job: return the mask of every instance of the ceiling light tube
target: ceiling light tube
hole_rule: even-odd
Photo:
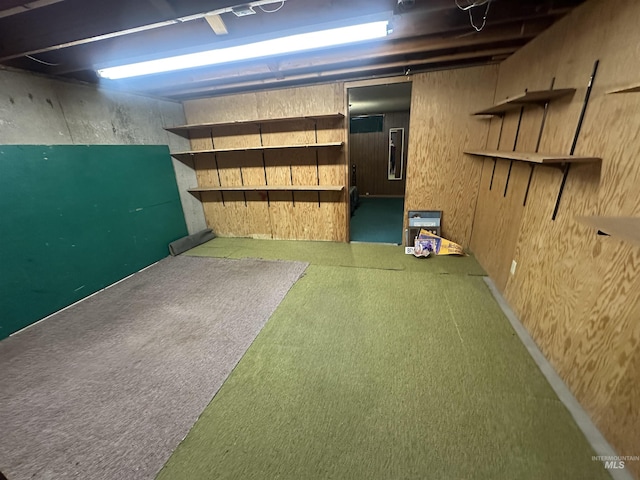
[[[269,56],[305,51],[353,43],[385,37],[388,33],[388,20],[369,23],[287,36],[279,38],[242,45],[171,57],[119,66],[98,69],[97,72],[100,77],[114,80],[132,77],[220,64]]]

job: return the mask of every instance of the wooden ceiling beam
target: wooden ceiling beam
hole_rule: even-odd
[[[64,1],[62,0],[34,0],[30,1],[20,0],[5,0],[0,3],[0,18],[10,17],[11,16],[24,13],[29,12],[35,9],[40,8]]]
[[[515,51],[518,47],[504,47],[500,48],[482,50],[446,55],[436,56],[425,59],[406,61],[398,61],[388,62],[371,65],[334,69],[330,69],[320,72],[307,73],[296,75],[286,75],[279,78],[270,78],[241,81],[203,87],[176,89],[164,92],[164,95],[171,98],[212,95],[225,91],[235,89],[248,89],[273,87],[286,82],[324,81],[336,77],[355,76],[362,73],[373,74],[377,71],[393,69],[403,69],[414,66],[426,67],[430,65],[456,61],[462,61],[488,57],[509,55]]]
[[[374,48],[370,48],[331,55],[315,56],[302,56],[280,62],[281,69],[312,68],[341,61],[355,61],[402,55],[421,54],[451,49],[475,46],[481,49],[483,45],[507,42],[522,42],[533,38],[546,29],[550,23],[545,21],[529,24],[519,23],[502,28],[488,29],[480,33],[476,32],[470,35],[458,36],[432,37],[431,36],[405,39],[391,43],[378,44]]]
[[[166,0],[148,0],[150,4],[154,6],[163,16],[173,17],[177,16],[176,12],[173,6]]]
[[[162,12],[148,2],[117,0],[89,2],[85,0],[66,0],[51,6],[46,15],[39,15],[35,12],[29,12],[17,17],[11,22],[0,19],[0,62],[23,56],[68,48],[101,41],[126,34],[138,36],[137,42],[145,40],[131,30],[144,28],[146,32],[156,30],[148,27],[164,22],[170,22],[181,17],[202,14],[244,3],[237,0],[182,0],[174,4],[175,15],[170,15],[164,8]],[[384,12],[390,12],[391,0],[353,0],[336,3],[329,0],[319,0],[312,2],[290,2],[295,8],[287,4],[282,12],[301,11],[307,19],[307,24],[312,24],[324,19],[331,21]],[[272,31],[299,25],[298,21],[292,24],[288,13],[281,15],[256,15],[264,25],[261,30]],[[255,29],[241,31],[239,37],[256,34]],[[245,19],[234,19],[239,23],[249,25]]]
[[[28,54],[35,54],[98,41],[118,35],[123,32],[161,22],[174,20],[174,15],[167,11],[161,12],[148,2],[117,0],[88,2],[84,0],[66,0],[50,6],[45,14],[40,15],[38,10],[28,12],[10,19],[0,19],[0,61],[16,58]],[[232,0],[184,0],[175,7],[175,15],[182,17],[228,7],[237,3]]]
[[[217,35],[226,35],[229,33],[225,24],[221,16],[219,15],[207,15],[205,19],[213,31]]]
[[[45,6],[50,4],[57,3],[64,0],[3,0],[0,4],[0,12],[9,10],[13,9],[17,7],[22,7],[28,10]]]
[[[455,32],[471,34],[477,33],[470,24],[468,13],[461,11],[457,8],[449,10],[437,12],[437,14],[421,12],[413,15],[399,15],[392,20],[394,31],[401,32],[401,36],[413,37],[427,34],[432,35],[443,33],[451,34]],[[508,24],[531,22],[542,19],[547,19],[553,21],[569,12],[572,8],[554,8],[551,13],[546,10],[538,10],[526,4],[530,2],[511,2],[520,3],[519,8],[514,8],[513,4],[508,5],[501,3],[491,8],[485,28],[496,27]],[[504,5],[504,8],[497,8]]]
[[[222,16],[230,34],[217,38],[204,18],[176,24],[174,18],[204,13],[242,3],[237,0],[160,0],[95,2],[84,0],[35,0],[39,2],[58,2],[50,6],[0,20],[0,61],[8,65],[95,82],[95,68],[222,47],[316,29],[341,21],[352,22],[378,15],[392,16],[393,33],[385,40],[358,46],[338,47],[321,52],[311,52],[221,66],[169,73],[111,83],[113,86],[162,95],[184,92],[188,95],[202,95],[246,89],[293,84],[374,74],[384,75],[410,67],[437,68],[462,64],[490,62],[508,55],[584,0],[493,0],[486,28],[479,34],[470,26],[468,14],[459,10],[453,0],[416,0],[415,7],[407,12],[397,11],[397,0],[354,0],[339,2],[335,0],[287,1],[280,14],[262,14],[241,18],[225,12]],[[134,28],[162,23],[169,26],[131,33]],[[25,58],[25,54],[35,55],[38,59],[57,65],[44,65]],[[0,0],[5,5],[19,0]],[[487,52],[504,51],[487,56]]]
[[[97,42],[84,43],[56,51],[50,51],[44,58],[51,63],[59,64],[59,67],[49,69],[48,73],[59,75],[104,66],[157,58],[160,52],[164,52],[168,55],[199,51],[251,41],[257,37],[268,36],[273,37],[276,32],[289,31],[293,28],[310,28],[314,25],[335,22],[337,18],[344,21],[359,16],[386,13],[391,15],[391,7],[395,2],[388,0],[357,0],[335,3],[330,0],[317,0],[313,2],[289,1],[278,14],[259,14],[239,19],[232,14],[224,14],[223,18],[229,34],[222,37],[216,37],[205,20],[197,20],[118,37],[103,39]],[[441,6],[446,2],[451,7],[451,0],[437,0],[435,4]]]
[[[239,0],[183,0],[175,3],[175,13],[171,14],[172,5],[165,0],[150,0],[146,2],[122,0],[111,0],[107,2],[88,2],[84,0],[67,0],[47,10],[47,16],[32,12],[16,17],[17,22],[0,22],[0,62],[30,54],[52,52],[50,63],[66,64],[65,72],[77,71],[112,62],[120,63],[135,56],[156,55],[163,51],[206,48],[206,44],[216,41],[205,35],[197,37],[190,34],[194,21],[115,37],[124,31],[155,22],[169,21],[177,17],[206,12],[236,4]],[[248,36],[266,34],[289,29],[390,11],[397,2],[393,0],[351,0],[347,3],[328,0],[317,0],[313,2],[288,2],[278,15],[256,15],[240,19],[226,14],[225,20],[230,34],[224,40],[241,39]],[[406,30],[405,35],[436,33],[453,27],[470,29],[466,13],[460,11],[452,0],[418,0],[415,7],[404,14],[395,16],[399,30]],[[520,11],[544,15],[564,9],[583,0],[547,0],[543,4],[538,0],[495,0],[490,21],[495,22],[507,19]],[[57,59],[55,53],[63,49],[64,61]],[[163,38],[166,32],[169,42]],[[56,71],[50,73],[59,74],[64,72]]]
[[[547,22],[538,21],[531,25],[524,27],[518,24],[498,29],[488,29],[480,33],[459,37],[427,37],[398,40],[394,42],[380,42],[359,47],[347,47],[322,53],[299,55],[290,55],[277,60],[280,74],[312,70],[320,70],[350,63],[362,64],[363,62],[388,61],[388,59],[419,54],[424,55],[454,49],[476,47],[481,49],[488,45],[501,46],[508,43],[519,46],[540,33],[548,26]],[[235,66],[225,67],[220,66],[210,69],[187,72],[176,72],[152,78],[142,79],[131,79],[126,83],[135,89],[143,87],[156,92],[173,88],[177,85],[195,85],[240,78],[267,72],[264,62],[255,61]]]

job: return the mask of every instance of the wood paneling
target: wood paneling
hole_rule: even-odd
[[[356,166],[356,179],[350,183],[357,185],[360,195],[403,196],[405,192],[407,157],[410,134],[409,123],[409,112],[393,112],[384,114],[383,131],[377,132],[353,134],[349,134],[349,148],[350,164]],[[402,176],[402,180],[388,180],[388,141],[390,128],[405,128],[404,162]]]
[[[405,206],[405,225],[407,210],[443,210],[442,232],[445,237],[468,248],[483,161],[463,154],[463,150],[486,149],[489,121],[469,115],[493,103],[498,67],[492,66],[470,68],[427,73],[415,75],[413,81],[410,125],[412,129],[409,141]]]
[[[594,62],[601,60],[575,154],[602,158],[602,164],[572,165],[556,220],[551,218],[562,177],[562,171],[541,166],[535,168],[526,207],[494,189],[504,181],[504,161],[498,161],[493,191],[487,189],[493,161],[485,159],[471,245],[478,259],[503,291],[507,300],[552,364],[620,455],[639,455],[638,423],[640,416],[640,267],[640,247],[614,237],[599,237],[594,230],[577,222],[575,217],[592,215],[640,217],[640,95],[633,93],[610,95],[605,93],[621,85],[637,83],[640,79],[638,59],[640,4],[633,0],[591,0],[501,64],[496,95],[497,101],[530,90],[547,88],[555,76],[555,88],[577,88],[575,95],[551,103],[539,151],[569,153]],[[516,151],[525,151],[536,145],[541,110],[533,108],[526,111]],[[512,172],[510,183],[522,185],[528,180],[528,169]],[[508,113],[500,149],[510,149],[506,142],[513,137],[513,130],[505,128],[513,113]],[[640,462],[627,462],[626,468],[640,478]],[[489,138],[495,141],[501,120],[494,118]],[[518,263],[515,275],[508,273],[513,259]]]
[[[279,191],[233,192],[203,192],[198,194],[202,200],[208,225],[220,236],[245,236],[261,238],[348,241],[347,188],[336,192]],[[287,149],[221,152],[196,157],[198,187],[265,185],[347,185],[347,172],[344,149],[334,147],[327,149]],[[300,117],[344,112],[345,106],[343,83],[218,97],[184,102],[187,123],[240,122],[260,119]],[[345,142],[346,120],[339,118],[303,119],[271,123],[233,125],[198,131],[197,137],[191,139],[193,150],[237,148],[337,142]]]

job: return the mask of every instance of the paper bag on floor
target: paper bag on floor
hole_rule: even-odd
[[[417,257],[427,257],[431,255],[466,255],[461,246],[455,243],[431,233],[424,229],[421,229],[418,237],[416,237],[414,245],[414,255]]]

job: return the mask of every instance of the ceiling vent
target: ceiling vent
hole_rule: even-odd
[[[256,13],[252,6],[248,5],[239,5],[241,6],[236,6],[232,7],[231,11],[238,17],[242,17],[251,15],[256,14]]]

